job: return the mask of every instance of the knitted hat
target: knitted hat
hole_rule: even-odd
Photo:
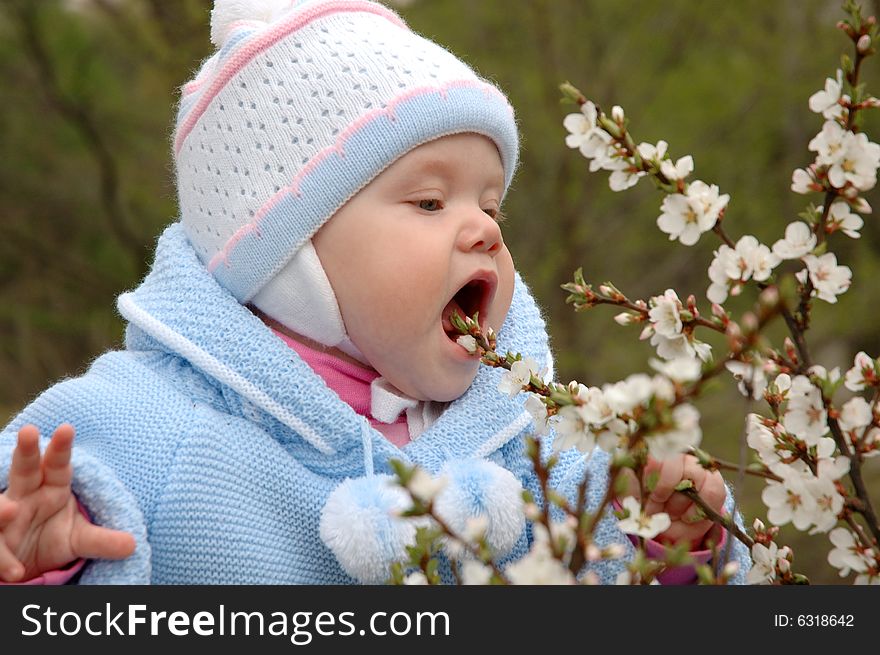
[[[473,132],[488,136],[498,146],[508,186],[517,163],[518,137],[512,108],[499,90],[442,47],[410,31],[398,15],[381,4],[364,0],[215,0],[210,37],[219,50],[203,63],[194,80],[183,87],[174,136],[174,151],[182,225],[199,256],[218,281],[242,303],[250,302],[294,257],[319,229],[344,203],[398,158],[418,145],[449,134]],[[310,254],[300,268],[321,287],[327,278]]]

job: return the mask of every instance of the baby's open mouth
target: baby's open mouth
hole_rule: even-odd
[[[453,296],[444,308],[441,317],[443,330],[451,340],[456,341],[461,334],[453,325],[450,317],[457,312],[462,318],[471,317],[479,311],[479,320],[481,327],[484,325],[485,315],[494,294],[496,283],[495,274],[486,274],[471,279]]]

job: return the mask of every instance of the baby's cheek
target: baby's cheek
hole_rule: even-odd
[[[502,251],[497,257],[497,262],[499,278],[499,284],[492,310],[490,313],[490,325],[497,331],[501,326],[505,320],[511,305],[514,289],[514,268],[512,258],[505,245]]]

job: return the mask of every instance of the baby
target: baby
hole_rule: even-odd
[[[0,440],[0,580],[37,583],[380,583],[388,578],[391,563],[405,558],[415,527],[392,512],[406,505],[404,493],[390,485],[390,459],[401,459],[449,480],[437,502],[452,525],[461,528],[469,517],[486,516],[488,542],[508,562],[527,553],[532,539],[517,503],[523,487],[540,498],[539,485],[523,452],[523,438],[532,427],[521,396],[509,398],[497,391],[500,372],[484,367],[457,342],[450,315],[479,313],[482,324],[498,328],[498,350],[525,353],[553,368],[544,322],[502,239],[500,207],[516,168],[519,140],[512,110],[503,94],[446,50],[410,31],[395,13],[375,2],[334,0],[217,2],[212,15],[212,39],[218,49],[184,88],[173,142],[181,218],[160,237],[152,269],[140,286],[117,301],[127,326],[125,351],[105,353],[83,376],[53,385],[12,421]],[[669,512],[674,522],[648,549],[684,539],[701,562],[710,559],[704,541],[712,523],[695,519],[696,508],[672,488],[687,477],[717,510],[733,508],[720,475],[704,471],[691,456],[650,464],[659,475],[647,509]],[[565,452],[550,484],[573,499],[584,473],[589,473],[588,506],[598,507],[607,485],[608,456],[598,451],[589,458]],[[609,513],[596,532],[597,543],[632,546]],[[606,561],[590,565],[602,582],[614,582],[625,562]],[[664,583],[693,582],[693,569],[667,571]],[[748,567],[748,551],[734,543],[740,583]],[[40,434],[54,434],[40,456]]]

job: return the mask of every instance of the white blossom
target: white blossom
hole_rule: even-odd
[[[682,328],[682,323],[679,311],[682,305],[674,289],[667,289],[662,296],[652,297],[649,302],[650,309],[649,316],[656,333],[667,338],[673,338],[681,334]]]
[[[489,585],[493,571],[490,567],[477,560],[470,559],[463,561],[460,568],[462,584],[467,585]]]
[[[682,358],[664,361],[651,358],[648,363],[656,370],[677,383],[693,382],[701,376],[702,369],[702,365],[699,359],[693,357],[689,358]]]
[[[849,400],[841,407],[840,414],[838,421],[841,428],[844,432],[858,431],[862,430],[870,424],[872,420],[872,412],[870,404],[862,397],[857,396]]]
[[[707,292],[707,296],[712,302],[723,303],[726,299],[733,283],[733,294],[738,293],[739,285],[752,278],[758,281],[763,281],[769,278],[773,270],[781,261],[780,257],[751,235],[744,235],[737,243],[733,250],[724,243],[715,252],[715,256],[708,272],[712,284]]]
[[[692,172],[694,167],[693,159],[689,154],[677,160],[674,165],[670,159],[666,159],[661,162],[660,169],[662,174],[670,181],[675,181],[682,180],[689,176]]]
[[[835,119],[840,118],[846,114],[846,108],[839,104],[841,98],[842,84],[842,70],[837,69],[836,79],[826,78],[824,90],[819,91],[813,94],[809,100],[809,107],[813,112],[820,113],[827,119]]]
[[[820,390],[814,386],[806,376],[798,375],[792,381],[792,387],[790,391],[788,404],[783,421],[786,430],[805,442],[809,445],[816,445],[819,439],[828,431],[826,411],[824,407]]]
[[[625,449],[628,441],[628,436],[636,430],[638,426],[634,421],[627,422],[615,417],[604,426],[604,430],[597,435],[597,445],[604,451],[612,454],[619,449]]]
[[[405,585],[427,585],[428,583],[427,577],[425,575],[422,571],[415,571],[410,573],[404,578],[403,583]]]
[[[685,194],[671,194],[665,197],[661,206],[661,215],[657,220],[658,227],[665,233],[670,234],[670,240],[678,239],[684,245],[694,245],[699,239],[701,234],[712,229],[717,221],[720,214],[729,201],[729,194],[720,195],[717,185],[708,185],[698,180],[689,184]]]
[[[423,469],[417,468],[407,484],[407,489],[411,492],[413,496],[424,502],[429,502],[435,498],[438,493],[447,485],[448,481],[445,476],[434,477],[429,473]]]
[[[731,278],[728,272],[736,267],[736,255],[735,250],[723,243],[714,254],[714,258],[708,270],[708,274],[711,284],[707,291],[707,297],[711,302],[720,304],[726,301],[731,288]],[[734,286],[734,296],[738,291],[738,287]]]
[[[870,571],[857,575],[854,581],[854,585],[880,585],[880,570],[876,570]]]
[[[559,409],[557,415],[559,420],[556,426],[556,437],[553,443],[554,450],[560,451],[576,447],[580,452],[587,453],[591,452],[595,445],[595,436],[591,429],[589,422],[585,419],[581,407],[577,405],[566,405]]]
[[[658,399],[671,404],[676,398],[676,393],[675,386],[669,378],[663,375],[654,375],[652,379],[653,396]]]
[[[876,382],[877,376],[875,361],[868,354],[861,350],[855,357],[853,367],[848,370],[845,375],[845,383],[846,388],[852,391],[862,391],[866,386]]]
[[[538,378],[543,378],[544,371],[540,370],[536,361],[532,357],[527,357],[513,363],[510,370],[503,374],[498,386],[499,391],[503,393],[507,393],[511,398],[528,386],[533,375]]]
[[[880,434],[880,428],[874,427],[869,429],[867,433],[862,440],[863,448],[871,448],[862,455],[865,458],[874,457],[880,455]]]
[[[853,210],[854,211],[860,214],[868,214],[872,213],[872,209],[869,203],[864,198],[856,196],[854,197],[845,193],[847,202],[848,202]]]
[[[762,462],[772,470],[781,463],[781,459],[777,450],[777,440],[774,432],[764,424],[761,416],[750,412],[747,418],[747,443],[752,449],[756,451]]]
[[[524,406],[532,417],[536,435],[541,436],[545,435],[549,432],[550,428],[548,417],[547,407],[537,394],[530,393],[526,399]]]
[[[865,133],[854,134],[850,132],[846,142],[846,152],[841,161],[829,169],[829,180],[835,187],[840,188],[848,182],[861,191],[871,190],[876,184],[877,169],[880,164],[880,145],[869,141]]]
[[[784,260],[800,258],[809,253],[816,247],[817,237],[806,223],[799,221],[791,222],[786,228],[785,233],[785,238],[775,242],[772,248],[775,255]]]
[[[781,258],[774,254],[766,245],[758,243],[755,239],[756,244],[748,254],[748,265],[752,279],[759,281],[764,281],[768,279],[772,273],[773,269],[781,262]],[[739,245],[744,239],[755,238],[748,235],[741,238],[737,245],[739,251]]]
[[[830,531],[829,537],[835,548],[829,552],[828,561],[832,566],[840,570],[840,576],[843,577],[849,574],[851,570],[861,573],[866,571],[871,562],[865,556],[854,534],[846,528],[840,527]]]
[[[774,379],[773,384],[777,393],[786,399],[791,386],[791,378],[789,374],[785,373],[779,375]]]
[[[805,486],[814,499],[816,507],[813,517],[814,526],[810,531],[810,535],[830,531],[837,523],[839,514],[843,508],[844,498],[837,490],[831,477],[822,476],[807,482]]]
[[[659,160],[663,160],[667,152],[668,144],[666,141],[660,140],[656,145],[644,142],[639,144],[636,149],[640,157],[644,160],[650,161]]]
[[[851,463],[849,458],[845,456],[832,457],[833,453],[836,452],[836,444],[832,438],[824,438],[820,441],[829,443],[829,447],[826,453],[821,454],[818,462],[816,475],[818,479],[825,479],[834,482],[839,480],[849,472]]]
[[[668,431],[651,433],[646,440],[651,456],[658,460],[665,460],[685,452],[690,448],[699,445],[702,435],[699,422],[700,416],[699,411],[690,404],[682,404],[675,407],[672,412],[672,417],[675,423],[675,427]]]
[[[777,553],[778,547],[774,542],[770,542],[769,547],[759,543],[755,543],[752,547],[751,552],[753,563],[751,568],[747,575],[746,582],[751,585],[764,584],[771,584],[776,578],[777,574],[776,567]]]
[[[789,473],[782,482],[769,481],[762,492],[762,501],[768,508],[768,519],[778,526],[783,526],[791,521],[798,530],[805,530],[813,523],[816,510],[815,500],[806,488],[804,481],[798,473]]]
[[[574,447],[585,453],[591,452],[596,442],[594,427],[598,428],[609,421],[615,416],[614,412],[606,401],[602,390],[595,387],[587,387],[583,385],[577,385],[576,397],[580,402],[579,404],[564,406],[558,411],[558,421],[554,443],[554,449],[558,451]]]
[[[609,178],[609,186],[611,190],[617,192],[625,190],[635,185],[641,177],[647,174],[640,168],[635,166],[634,160],[620,152],[612,160],[605,163],[602,167],[607,170],[611,170],[612,172]]]
[[[835,384],[839,380],[841,376],[839,367],[834,367],[831,371],[827,371],[825,367],[817,364],[810,367],[807,372],[808,374],[816,377],[830,384]]]
[[[476,340],[473,336],[469,335],[461,335],[456,341],[456,343],[464,348],[468,353],[473,354],[477,351],[477,344]]]
[[[752,363],[737,361],[729,361],[725,363],[725,367],[730,371],[738,382],[738,389],[742,395],[748,397],[750,394],[753,399],[757,400],[761,399],[767,386],[767,382],[762,361],[759,360]]]
[[[544,540],[536,540],[531,549],[524,557],[507,566],[505,572],[510,581],[516,585],[542,585],[575,584],[575,579],[570,570],[552,555],[549,543]]]
[[[651,337],[650,344],[656,346],[658,355],[663,358],[669,360],[682,359],[697,357],[704,361],[708,361],[711,356],[711,346],[695,339],[692,334],[688,335],[683,334],[670,338],[654,333]]]
[[[571,148],[578,148],[585,157],[591,158],[595,156],[596,141],[608,142],[600,135],[607,136],[603,130],[597,126],[598,112],[593,102],[587,101],[582,105],[580,113],[573,113],[566,116],[563,121],[563,125],[570,133],[566,138],[566,145]]]
[[[636,407],[647,403],[653,394],[654,389],[651,378],[647,375],[642,373],[637,373],[629,376],[624,380],[611,384],[607,384],[602,387],[603,397],[612,412],[619,415],[628,414]]]
[[[649,516],[644,513],[638,500],[631,496],[628,496],[622,500],[621,504],[628,513],[627,517],[619,520],[618,527],[624,533],[637,535],[647,539],[652,539],[669,528],[671,524],[671,520],[668,514],[660,512]]]
[[[837,164],[841,159],[845,152],[845,142],[848,132],[835,121],[826,121],[823,125],[822,130],[808,143],[808,149],[817,153],[817,164],[831,166]]]
[[[814,191],[811,187],[815,182],[811,175],[805,169],[797,169],[793,172],[792,179],[791,190],[797,193],[804,194]]]
[[[819,298],[833,304],[837,302],[837,296],[845,292],[851,284],[852,270],[846,266],[838,266],[835,253],[827,253],[819,257],[808,255],[802,258],[807,267],[811,281]]]
[[[615,413],[606,400],[602,389],[595,387],[585,387],[581,385],[578,392],[578,396],[583,402],[581,407],[584,418],[590,423],[595,426],[600,426],[606,423],[615,417]]]
[[[858,215],[851,212],[849,204],[844,201],[839,200],[832,203],[828,217],[828,224],[838,230],[842,231],[848,236],[855,239],[860,238],[859,230],[863,227],[864,223],[863,219]],[[823,211],[821,206],[818,211]]]
[[[828,166],[828,179],[833,187],[840,189],[850,183],[856,188],[863,191],[871,189],[876,183],[876,172],[880,162],[880,145],[870,142],[864,133],[855,134],[843,128],[835,121],[826,121],[822,130],[809,144],[809,149],[817,153],[817,164]]]

